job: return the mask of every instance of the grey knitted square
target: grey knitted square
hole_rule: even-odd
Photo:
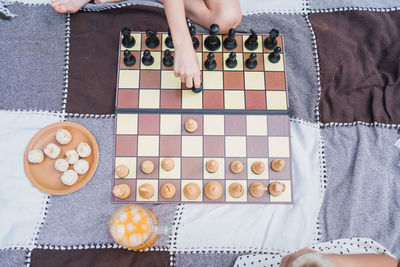
[[[4,250],[0,250],[0,266],[5,267],[20,267],[25,266],[25,259],[27,252],[26,250],[18,249],[8,249]]]
[[[325,145],[325,152],[327,183],[327,188],[320,212],[320,218],[322,225],[322,241],[351,237],[366,237],[371,238],[380,243],[398,257],[400,256],[400,203],[399,199],[400,191],[400,164],[400,150],[393,145],[400,137],[396,130],[378,127],[353,126],[351,127],[333,127],[322,130],[322,134]]]
[[[399,1],[397,0],[322,0],[324,1],[318,0],[309,0],[309,7],[314,10],[317,9],[325,9],[347,7],[354,7],[377,8],[386,8],[399,7],[400,5]]]
[[[62,106],[63,86],[64,54],[65,50],[65,15],[58,14],[48,5],[30,5],[14,4],[7,7],[18,16],[9,20],[0,20],[0,61],[2,66],[0,68],[0,89],[1,93],[0,104],[0,109],[50,110],[55,111],[60,111]]]
[[[231,267],[235,263],[236,259],[240,254],[230,253],[212,253],[206,252],[208,253],[181,253],[175,254],[176,264],[177,267]]]

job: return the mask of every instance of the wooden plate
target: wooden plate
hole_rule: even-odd
[[[99,158],[99,152],[97,143],[91,132],[84,127],[76,123],[70,122],[58,122],[47,126],[42,129],[32,138],[27,146],[24,157],[24,166],[25,172],[32,185],[44,193],[55,195],[65,195],[77,191],[89,182],[96,170]],[[33,164],[28,161],[28,153],[33,149],[38,149],[43,150],[46,145],[50,143],[56,143],[61,149],[60,155],[56,158],[63,158],[66,151],[77,148],[77,147],[80,142],[85,142],[90,145],[92,152],[90,156],[84,159],[88,161],[89,165],[89,171],[83,175],[79,175],[77,182],[71,186],[64,185],[61,181],[61,177],[62,173],[56,170],[54,166],[56,159],[52,159],[46,156],[41,164]],[[61,127],[71,132],[72,138],[70,143],[66,145],[60,145],[56,140],[56,133]],[[69,169],[73,169],[72,164]]]

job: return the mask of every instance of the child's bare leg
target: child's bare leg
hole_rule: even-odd
[[[113,3],[120,2],[123,0],[95,0],[93,1],[97,4],[108,3]]]
[[[65,13],[69,12],[71,13],[75,13],[90,1],[91,0],[52,0],[51,4],[55,11],[59,13]],[[113,3],[123,1],[121,0],[95,0],[93,1],[97,4],[106,3]]]
[[[242,16],[240,5],[238,0],[222,0],[218,1],[212,0],[184,0],[184,4],[185,8],[186,16],[194,22],[201,25],[206,28],[209,28],[211,24],[215,23],[219,25],[221,33],[227,33],[230,28],[236,28],[240,23]],[[158,0],[162,3],[168,0]]]
[[[212,0],[198,0],[194,1],[190,0],[185,0],[185,9],[189,18],[196,23],[201,25],[206,28],[209,28],[211,24],[215,23],[219,25],[221,33],[227,33],[230,28],[235,28],[241,23],[242,15],[240,5],[238,0],[222,0],[218,1]]]
[[[55,10],[56,12],[61,13],[68,13],[66,12],[74,13],[78,11],[86,4],[91,0],[53,0],[51,1],[51,5]]]

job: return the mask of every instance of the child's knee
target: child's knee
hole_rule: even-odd
[[[224,8],[215,14],[215,18],[216,22],[215,23],[219,25],[221,34],[222,33],[226,33],[228,32],[230,28],[236,28],[240,23],[242,18],[242,14],[240,8],[234,8],[236,9],[230,8]]]

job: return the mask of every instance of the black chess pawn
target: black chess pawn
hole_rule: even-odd
[[[124,64],[129,67],[135,65],[136,61],[136,59],[134,55],[128,50],[125,50],[124,53]]]
[[[121,34],[123,35],[122,42],[123,46],[127,48],[132,48],[135,44],[136,43],[135,39],[131,34],[131,30],[128,28],[126,27],[121,30]]]
[[[210,52],[208,55],[206,60],[204,64],[206,69],[208,70],[212,70],[216,68],[217,65],[215,60],[215,56],[213,52]]]
[[[160,41],[158,37],[157,36],[157,32],[150,30],[146,30],[146,34],[147,38],[146,37],[145,43],[147,47],[153,49],[157,47],[160,43]]]
[[[245,42],[245,46],[248,50],[252,51],[258,48],[258,39],[257,35],[254,30],[250,29],[251,34],[247,39]]]
[[[268,58],[271,63],[276,63],[280,61],[280,57],[281,49],[280,47],[276,47],[273,52],[269,54]]]
[[[231,68],[235,68],[237,65],[236,53],[235,52],[231,52],[225,62],[227,67]]]
[[[220,48],[221,44],[221,42],[219,38],[218,37],[219,26],[216,24],[212,24],[210,28],[210,36],[209,36],[205,39],[204,44],[207,50],[214,51]]]
[[[269,36],[265,39],[264,44],[265,48],[270,50],[275,49],[273,48],[277,46],[277,42],[276,38],[278,37],[279,33],[279,31],[275,29],[273,29],[269,32]]]
[[[154,59],[149,50],[145,50],[143,53],[142,62],[145,66],[149,66],[153,64],[154,63]]]
[[[174,47],[171,35],[170,29],[168,27],[168,35],[164,42],[167,47],[171,49],[174,48]]]
[[[190,27],[189,25],[189,31],[192,39],[193,47],[196,50],[199,46],[200,44],[198,38],[196,36],[196,30],[195,26],[191,25]]]
[[[228,36],[223,42],[225,49],[230,50],[232,50],[236,48],[237,46],[237,42],[235,38],[235,33],[236,33],[235,29],[231,28],[229,31]]]
[[[257,65],[257,57],[256,53],[251,53],[248,59],[246,59],[245,64],[248,69],[254,69]]]
[[[192,91],[195,93],[199,93],[203,91],[203,85],[201,84],[199,88],[195,88],[195,86],[192,87]]]
[[[171,54],[171,51],[167,49],[166,51],[165,49],[163,61],[164,66],[169,67],[173,66],[174,62],[174,58]]]

